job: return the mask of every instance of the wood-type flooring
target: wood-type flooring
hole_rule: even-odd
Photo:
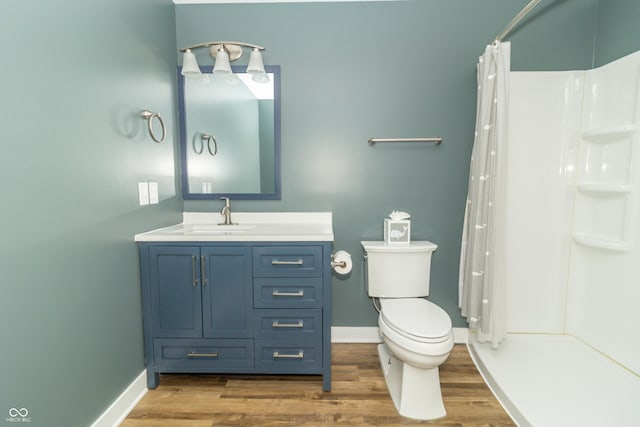
[[[427,422],[404,418],[398,415],[388,393],[379,363],[375,344],[332,344],[332,392],[323,392],[321,376],[278,376],[187,374],[164,374],[157,389],[148,392],[120,426],[125,427],[215,427],[238,426],[264,427],[277,426],[313,427],[336,426],[410,426],[417,425],[440,426],[511,426],[515,425],[492,394],[477,371],[464,345],[456,345],[450,357],[440,368],[441,385],[447,417]]]

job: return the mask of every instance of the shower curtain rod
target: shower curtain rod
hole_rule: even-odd
[[[512,20],[507,26],[494,40],[494,42],[501,42],[503,38],[507,36],[510,31],[534,8],[539,4],[541,0],[533,0],[523,8]]]

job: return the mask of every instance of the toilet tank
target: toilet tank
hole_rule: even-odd
[[[360,242],[366,253],[367,259],[366,263],[368,291],[369,297],[390,298],[406,298],[428,296],[429,292],[431,255],[437,248],[437,244],[427,241],[414,241],[407,245],[387,245],[382,241],[364,241]]]

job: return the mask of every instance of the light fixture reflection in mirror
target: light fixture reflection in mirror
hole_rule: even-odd
[[[279,66],[266,66],[265,83],[256,82],[254,78],[258,74],[248,74],[245,67],[232,67],[234,74],[210,74],[211,66],[202,67],[203,75],[185,76],[178,69],[180,118],[183,199],[212,199],[225,196],[237,199],[280,199],[280,113],[279,90]],[[208,144],[203,138],[203,134],[215,135],[215,143]],[[209,155],[209,147],[211,152],[216,152],[215,156]]]

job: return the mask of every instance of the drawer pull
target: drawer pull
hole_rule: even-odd
[[[277,320],[273,321],[272,326],[274,328],[302,328],[304,327],[304,323],[301,319],[296,323],[281,323]]]
[[[187,357],[196,358],[200,357],[217,358],[219,357],[219,353],[189,353],[188,352]]]
[[[304,353],[301,349],[297,354],[281,354],[277,351],[273,352],[272,358],[276,359],[304,359]]]
[[[296,292],[282,292],[278,290],[274,290],[272,293],[272,296],[279,297],[304,297],[304,291],[300,290]]]
[[[273,265],[303,265],[303,261],[302,259],[294,260],[296,261],[279,260],[275,259],[270,263]]]

